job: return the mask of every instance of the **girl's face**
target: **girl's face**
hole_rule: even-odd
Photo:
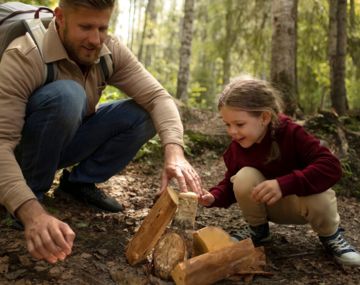
[[[258,117],[254,117],[253,115],[246,111],[233,107],[223,106],[220,110],[220,114],[226,126],[227,132],[233,140],[240,144],[243,148],[247,148],[251,147],[255,143],[260,143],[264,137],[267,132],[268,126],[271,120],[271,114],[265,111]]]

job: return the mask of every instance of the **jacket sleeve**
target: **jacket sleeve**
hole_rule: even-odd
[[[320,145],[320,141],[310,134],[306,132],[304,128],[294,124],[293,128],[293,138],[292,140],[295,146],[296,157],[302,166],[292,171],[288,174],[277,178],[279,185],[284,196],[294,194],[300,196],[306,196],[323,192],[330,188],[341,178],[342,172],[339,160],[325,147]]]

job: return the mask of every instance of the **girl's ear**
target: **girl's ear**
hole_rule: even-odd
[[[264,125],[268,125],[271,121],[272,116],[270,111],[263,111],[261,116],[262,118],[262,122]]]

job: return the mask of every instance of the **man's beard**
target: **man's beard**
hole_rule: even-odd
[[[77,51],[77,47],[72,44],[70,39],[68,37],[68,30],[65,26],[64,33],[64,42],[63,44],[68,54],[69,58],[76,62],[78,64],[84,66],[91,66],[96,60],[97,59],[100,52],[100,48],[99,47],[96,51],[96,57],[93,59],[87,59],[89,60],[80,57],[78,52]]]

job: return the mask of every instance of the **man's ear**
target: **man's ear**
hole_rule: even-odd
[[[56,18],[56,22],[59,26],[63,26],[64,24],[64,13],[63,8],[59,7],[57,7],[56,9],[55,7],[54,13]]]

